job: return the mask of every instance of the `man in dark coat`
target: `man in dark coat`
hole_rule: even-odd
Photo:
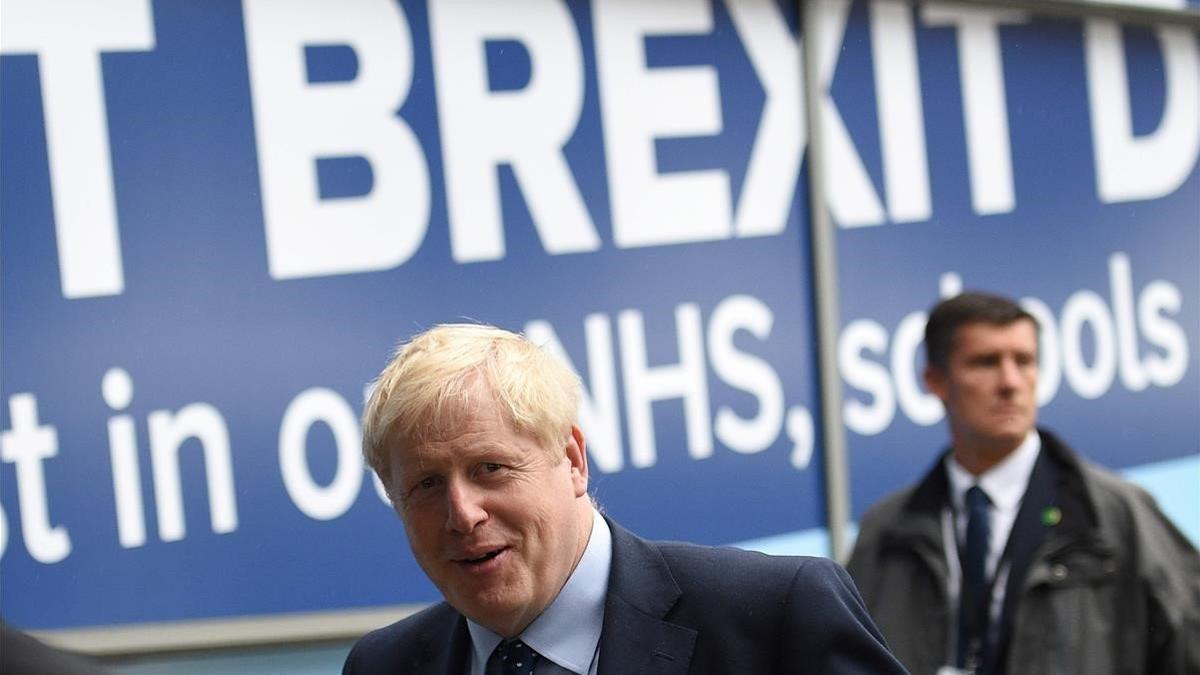
[[[1007,298],[983,293],[966,293],[939,303],[930,313],[925,336],[927,354],[926,385],[945,405],[952,445],[918,484],[885,499],[864,514],[849,570],[896,655],[914,674],[959,673],[1034,675],[1057,673],[1177,675],[1200,672],[1200,555],[1140,489],[1079,457],[1049,431],[1037,428],[1038,327],[1033,317]]]

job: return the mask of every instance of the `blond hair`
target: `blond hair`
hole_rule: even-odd
[[[415,444],[455,424],[463,409],[474,401],[480,386],[490,392],[500,412],[515,431],[532,435],[546,450],[565,450],[564,442],[576,418],[581,388],[579,378],[564,364],[522,336],[493,326],[478,324],[443,324],[418,334],[399,346],[374,384],[363,414],[363,454],[391,495],[391,452],[400,444]]]

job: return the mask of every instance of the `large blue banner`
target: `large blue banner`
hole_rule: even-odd
[[[579,371],[587,391],[581,410],[597,500],[620,522],[645,535],[715,543],[813,540],[825,524],[806,192],[803,62],[795,6],[766,1],[582,2],[116,1],[75,5],[5,0],[0,46],[0,615],[23,628],[59,628],[361,608],[430,601],[437,596],[408,553],[402,529],[358,455],[358,417],[365,388],[399,339],[439,322],[475,319],[525,331]],[[854,513],[920,475],[945,442],[941,406],[920,386],[922,313],[942,294],[984,287],[1020,297],[1043,321],[1042,419],[1087,456],[1121,470],[1200,458],[1200,169],[1200,46],[1193,28],[1121,26],[1107,20],[1051,21],[976,4],[818,1],[814,67],[829,207],[837,232],[841,325],[836,350],[844,390]]]
[[[44,629],[371,607],[433,600],[437,595],[409,555],[401,526],[360,458],[358,418],[365,388],[399,339],[439,322],[476,319],[523,331],[571,363],[586,383],[582,410],[596,498],[619,522],[647,536],[727,543],[825,525],[808,265],[800,64],[795,9],[768,2],[579,3],[203,1],[130,0],[72,5],[14,0],[4,2],[0,91],[2,378],[0,398],[0,613],[17,626]]]
[[[888,492],[918,480],[948,441],[942,406],[922,385],[924,312],[940,298],[964,288],[986,289],[1017,297],[1041,321],[1040,423],[1049,426],[1086,457],[1117,470],[1169,465],[1174,489],[1159,495],[1193,538],[1200,529],[1200,368],[1200,41],[1195,30],[1184,26],[1121,26],[1108,19],[1047,20],[1009,9],[963,5],[823,2],[826,146],[830,159],[830,210],[836,223],[842,322],[836,353],[846,395],[842,410],[849,437],[853,511],[857,515]]]

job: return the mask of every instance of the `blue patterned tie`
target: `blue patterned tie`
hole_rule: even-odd
[[[988,583],[986,565],[990,541],[990,511],[991,503],[985,492],[978,486],[973,486],[966,491],[965,499],[968,518],[965,547],[962,559],[963,576],[959,620],[959,666],[972,670],[976,669],[982,656],[987,631],[988,607]]]
[[[535,664],[539,656],[537,652],[520,640],[505,640],[498,645],[489,659],[487,673],[499,673],[503,675],[533,675]]]

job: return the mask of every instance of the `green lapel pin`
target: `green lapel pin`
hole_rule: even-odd
[[[1051,507],[1047,507],[1042,511],[1041,518],[1043,525],[1048,527],[1057,525],[1061,522],[1062,516],[1061,509],[1052,505]]]

